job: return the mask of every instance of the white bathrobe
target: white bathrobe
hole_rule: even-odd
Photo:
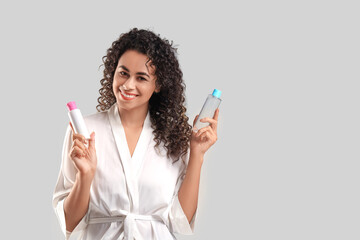
[[[166,150],[163,144],[160,145],[160,151],[154,148],[155,143],[150,120],[150,116],[148,112],[132,158],[128,147],[124,129],[119,114],[116,102],[109,110],[84,117],[89,132],[96,131],[95,143],[97,158],[97,169],[90,190],[90,201],[88,211],[72,232],[66,231],[63,202],[70,192],[75,181],[77,171],[69,155],[72,144],[72,133],[70,125],[67,129],[64,141],[61,167],[53,196],[53,206],[66,239],[84,239],[88,240],[115,239],[139,240],[144,239],[158,239],[162,240],[175,239],[174,233],[187,234],[193,234],[195,214],[190,225],[183,211],[178,198],[178,192],[184,178],[189,157],[189,153],[183,158],[174,163],[172,159],[166,158]]]

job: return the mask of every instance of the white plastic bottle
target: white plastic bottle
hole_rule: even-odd
[[[90,136],[86,126],[82,115],[80,109],[78,109],[74,101],[72,101],[67,103],[68,110],[69,110],[68,114],[72,125],[74,129],[75,133],[83,135],[86,139],[90,139]]]
[[[208,95],[208,96],[201,110],[198,118],[193,127],[194,132],[196,132],[200,129],[209,125],[209,123],[207,122],[200,122],[200,119],[207,117],[209,118],[213,118],[215,111],[219,106],[222,100],[220,99],[221,93],[221,91],[217,89],[214,89],[213,93]]]

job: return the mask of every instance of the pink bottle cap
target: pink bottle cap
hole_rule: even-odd
[[[77,109],[76,103],[73,101],[67,103],[67,108],[70,110],[68,111],[73,111],[71,110]]]

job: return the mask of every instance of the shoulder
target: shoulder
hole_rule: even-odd
[[[109,125],[108,114],[108,109],[107,111],[99,112],[98,112],[84,116],[84,120],[89,130],[92,129],[98,128],[100,126],[104,126]]]
[[[102,111],[104,112],[98,112],[84,116],[84,120],[87,122],[93,122],[104,121],[102,120],[107,119],[108,115],[107,116],[107,111]]]

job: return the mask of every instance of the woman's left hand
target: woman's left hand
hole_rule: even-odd
[[[200,122],[208,122],[211,124],[208,126],[200,129],[195,133],[193,130],[190,142],[190,150],[197,153],[204,155],[207,150],[217,141],[217,125],[218,121],[219,109],[216,109],[213,118],[206,118],[200,119]],[[194,120],[193,126],[194,125],[199,116],[198,114]]]

